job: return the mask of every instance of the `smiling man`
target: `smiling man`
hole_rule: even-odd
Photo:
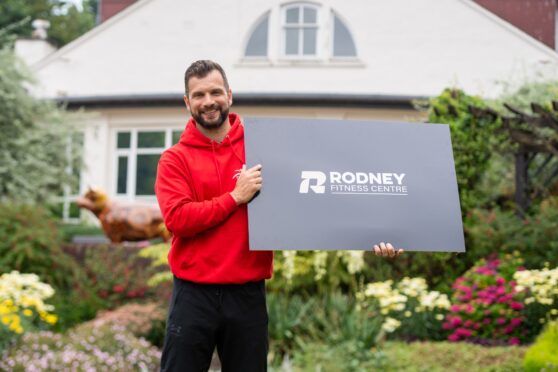
[[[273,253],[265,251],[250,251],[248,245],[247,204],[262,187],[261,164],[245,169],[244,129],[238,115],[229,112],[233,97],[225,73],[219,64],[204,60],[193,63],[186,71],[184,101],[192,116],[188,122],[179,142],[162,155],[159,163],[155,191],[167,227],[173,234],[172,246],[168,258],[174,281],[161,364],[161,371],[208,371],[215,346],[222,365],[222,371],[266,371],[268,343],[267,316],[264,280],[271,278]],[[382,243],[373,247],[377,255],[391,257],[401,254],[402,250],[395,251],[390,244]]]

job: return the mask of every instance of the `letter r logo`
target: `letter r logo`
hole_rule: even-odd
[[[301,175],[302,183],[301,181],[299,192],[302,193],[308,193],[310,188],[314,192],[320,194],[325,193],[325,188],[324,184],[326,181],[326,177],[325,173],[318,171],[302,171]],[[315,180],[316,185],[310,185],[311,180]]]

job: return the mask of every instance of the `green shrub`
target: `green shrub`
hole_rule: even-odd
[[[547,328],[540,335],[532,346],[526,352],[523,365],[526,372],[544,371],[558,371],[558,321],[548,324]]]
[[[89,278],[87,285],[102,299],[106,302],[108,308],[112,308],[122,304],[127,301],[138,299],[143,299],[151,293],[147,282],[154,272],[149,268],[150,260],[138,256],[139,250],[134,247],[102,245],[88,247],[85,253],[84,268]]]
[[[79,280],[80,270],[76,262],[61,250],[61,241],[57,231],[56,221],[48,215],[45,209],[37,205],[31,205],[7,203],[1,203],[0,208],[0,272],[8,272],[16,270],[22,273],[35,273],[44,281],[58,289],[69,289]]]

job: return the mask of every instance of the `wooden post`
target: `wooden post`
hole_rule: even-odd
[[[528,153],[522,150],[521,150],[515,154],[515,195],[516,213],[520,219],[524,217],[529,206],[528,189]]]

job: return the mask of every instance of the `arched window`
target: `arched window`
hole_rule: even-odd
[[[245,52],[245,56],[250,57],[263,57],[267,56],[268,52],[268,37],[269,17],[269,13],[266,13],[261,19],[258,24],[254,28],[246,46]]]
[[[351,35],[347,27],[339,17],[333,12],[333,56],[336,57],[356,57],[356,49],[355,44]]]
[[[283,54],[288,57],[313,56],[317,56],[318,24],[318,7],[308,4],[293,4],[285,7],[283,13]]]

